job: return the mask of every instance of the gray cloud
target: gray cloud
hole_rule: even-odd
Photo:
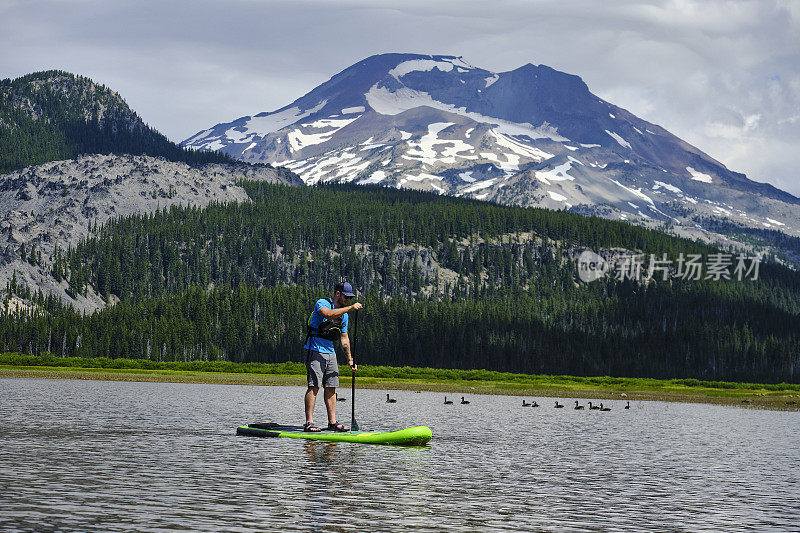
[[[798,0],[619,1],[604,4],[593,0],[469,2],[451,0],[390,2],[371,0],[338,2],[230,0],[222,3],[205,0],[103,2],[99,0],[0,0],[0,75],[7,78],[52,67],[86,75],[117,90],[146,121],[177,141],[216,123],[281,107],[365,56],[385,52],[444,53],[462,55],[474,65],[501,72],[527,63],[544,64],[582,77],[595,94],[675,133],[735,170],[800,195],[797,148],[800,137],[800,8]]]

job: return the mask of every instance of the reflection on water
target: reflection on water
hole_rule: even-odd
[[[251,531],[277,530],[324,531],[449,530],[634,530],[793,530],[800,521],[800,474],[797,439],[800,413],[764,411],[706,405],[635,402],[625,411],[621,402],[612,402],[611,412],[552,408],[552,402],[539,397],[540,408],[521,407],[521,397],[469,396],[470,405],[443,405],[443,394],[396,391],[397,404],[386,404],[384,391],[359,390],[357,415],[363,429],[392,429],[425,423],[435,434],[430,447],[420,449],[235,436],[235,425],[251,422],[303,423],[302,388],[18,379],[0,379],[0,530],[152,531],[173,529]],[[339,405],[340,418],[349,419],[349,406]]]

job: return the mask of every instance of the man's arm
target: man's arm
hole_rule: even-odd
[[[323,318],[328,319],[336,318],[340,317],[346,313],[350,311],[357,310],[363,308],[363,304],[357,302],[349,306],[333,309],[322,307],[319,309],[319,313]]]
[[[357,366],[354,361],[353,357],[351,353],[351,349],[349,339],[349,335],[345,332],[343,332],[340,337],[340,344],[343,351],[346,357],[348,365],[354,370],[357,370]]]

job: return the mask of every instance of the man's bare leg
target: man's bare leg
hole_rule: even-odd
[[[337,421],[336,416],[336,406],[337,402],[336,395],[336,388],[329,387],[324,389],[324,399],[327,411],[329,423],[333,423]]]
[[[315,406],[317,394],[320,387],[308,387],[307,391],[305,395],[305,413],[306,423],[313,423],[313,414]]]

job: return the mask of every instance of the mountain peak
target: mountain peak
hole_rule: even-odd
[[[183,142],[197,149],[219,149],[239,159],[284,164],[299,174],[309,184],[328,181],[376,183],[517,204],[561,208],[598,205],[613,206],[615,217],[671,221],[683,219],[694,228],[691,213],[727,214],[742,192],[781,202],[798,203],[790,195],[756,185],[672,134],[594,95],[580,77],[547,66],[528,63],[510,71],[499,73],[473,66],[458,55],[392,53],[370,56],[347,68],[286,107],[210,128]],[[737,215],[743,222],[767,211],[743,204]],[[776,214],[769,219],[785,224]],[[776,225],[762,217],[759,222]]]

